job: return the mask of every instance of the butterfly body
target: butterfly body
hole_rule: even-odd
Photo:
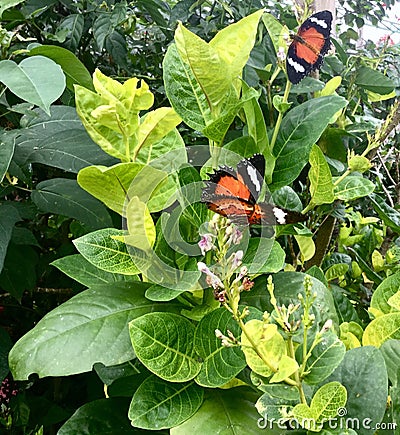
[[[328,51],[331,45],[330,38],[332,20],[332,16],[331,12],[326,10],[318,12],[307,19],[300,27],[296,35],[291,36],[293,40],[288,50],[286,62],[286,68],[289,80],[294,84],[298,83],[312,71],[319,69],[323,61],[323,57]]]
[[[255,154],[251,158],[242,160],[237,164],[237,171],[228,166],[222,166],[212,174],[209,174],[210,179],[205,182],[205,187],[202,192],[201,201],[207,204],[208,208],[213,211],[232,220],[233,222],[243,225],[247,224],[252,225],[256,224],[269,225],[284,224],[297,222],[304,220],[304,216],[297,212],[287,211],[266,202],[257,203],[262,188],[265,169],[265,158],[260,154]]]

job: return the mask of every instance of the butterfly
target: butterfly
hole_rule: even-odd
[[[329,49],[331,44],[330,38],[332,19],[331,11],[325,10],[316,13],[309,17],[300,27],[297,34],[291,36],[293,40],[288,49],[286,61],[286,68],[289,81],[294,84],[298,83],[313,70],[319,69],[323,61],[323,57]]]
[[[209,174],[209,180],[205,180],[205,186],[202,191],[201,202],[206,203],[209,209],[225,217],[238,224],[247,224],[252,225],[257,224],[270,225],[294,223],[305,220],[305,217],[298,212],[286,210],[265,202],[257,203],[263,185],[265,169],[265,159],[263,155],[256,154],[251,157],[239,161],[236,170],[228,166],[220,166],[216,172]]]

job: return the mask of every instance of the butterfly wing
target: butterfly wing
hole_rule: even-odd
[[[243,184],[248,188],[250,192],[250,196],[249,200],[254,204],[256,203],[259,197],[263,184],[264,180],[265,168],[265,157],[261,154],[256,154],[248,159],[244,159],[239,162],[237,166],[237,170],[238,178],[242,180]]]
[[[300,27],[297,34],[293,36],[293,41],[288,50],[286,63],[288,78],[294,84],[298,83],[313,70],[317,69],[321,66],[324,56],[330,48],[330,36],[332,19],[332,15],[330,11],[321,11],[309,17]]]

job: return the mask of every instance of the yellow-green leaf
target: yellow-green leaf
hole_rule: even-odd
[[[290,377],[293,374],[299,369],[299,366],[296,360],[286,355],[283,355],[278,365],[278,371],[271,377],[270,382],[272,383],[276,383],[281,382],[285,379]]]
[[[379,347],[386,341],[390,339],[400,339],[400,312],[393,312],[395,313],[386,314],[378,317],[368,324],[364,332],[362,343],[364,347],[370,345],[374,346]]]
[[[182,121],[181,119],[171,107],[162,107],[150,112],[145,116],[139,127],[138,138],[138,147],[149,146],[161,139],[165,136]]]
[[[149,211],[145,203],[141,201],[136,195],[128,203],[126,212],[128,235],[124,237],[124,240],[128,245],[133,246],[145,251],[150,250],[154,245],[156,237],[156,231],[155,226]]]
[[[245,355],[247,364],[255,372],[266,377],[270,376],[278,370],[279,362],[286,351],[285,343],[283,338],[279,333],[276,325],[272,324],[265,325],[262,321],[254,319],[246,323],[245,328],[246,333],[242,331],[241,339],[242,349]],[[248,336],[257,347],[258,352],[262,355],[262,359],[259,355],[253,348]]]
[[[315,253],[315,245],[313,239],[310,237],[299,235],[294,235],[295,238],[300,250],[302,262],[307,261],[313,257]]]

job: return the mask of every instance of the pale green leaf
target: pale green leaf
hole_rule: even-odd
[[[400,312],[393,312],[395,313],[386,314],[378,317],[368,324],[365,330],[363,335],[362,342],[363,346],[371,345],[376,347],[380,347],[384,342],[390,339],[400,339]]]
[[[310,152],[309,161],[311,167],[309,171],[310,188],[311,200],[311,204],[316,205],[332,203],[334,200],[332,176],[327,162],[319,146],[313,145]]]
[[[296,372],[299,368],[299,366],[296,360],[286,355],[283,355],[278,365],[278,371],[271,377],[270,382],[272,383],[276,383],[284,381],[284,379],[288,378]]]
[[[62,94],[65,88],[66,82],[65,77],[60,66],[50,59],[43,56],[35,56],[21,60],[19,65],[10,60],[6,60],[0,61],[0,81],[16,95],[22,99],[36,105],[44,110],[46,113],[50,114],[50,105],[58,99]]]
[[[242,332],[241,339],[242,349],[245,355],[247,363],[252,370],[258,374],[266,377],[270,376],[278,370],[279,362],[283,355],[286,354],[286,349],[284,340],[277,330],[277,325],[271,324],[266,325],[260,320],[253,319],[247,322],[245,326],[245,332]],[[248,336],[251,337],[252,342],[257,346],[259,352],[262,356],[262,360],[253,348]]]
[[[383,314],[388,314],[392,312],[396,311],[388,302],[390,298],[398,292],[400,288],[400,271],[386,278],[382,282],[374,291],[371,299],[370,306],[373,310],[381,312]]]
[[[122,215],[125,215],[125,208],[130,198],[136,196],[148,206],[150,212],[154,212],[159,211],[171,204],[174,200],[174,196],[177,189],[175,181],[164,172],[147,165],[133,163],[121,163],[111,167],[99,166],[93,166],[87,167],[81,170],[78,175],[77,180],[80,186],[111,209]]]
[[[345,201],[350,201],[362,197],[370,195],[375,189],[375,184],[369,180],[369,179],[357,176],[349,176],[337,184],[334,189],[334,193],[335,199],[339,199]]]
[[[156,239],[156,231],[155,226],[149,211],[145,203],[144,203],[135,195],[129,202],[127,206],[126,213],[128,235],[124,236],[124,240],[128,245],[133,246],[146,251],[152,248]]]

